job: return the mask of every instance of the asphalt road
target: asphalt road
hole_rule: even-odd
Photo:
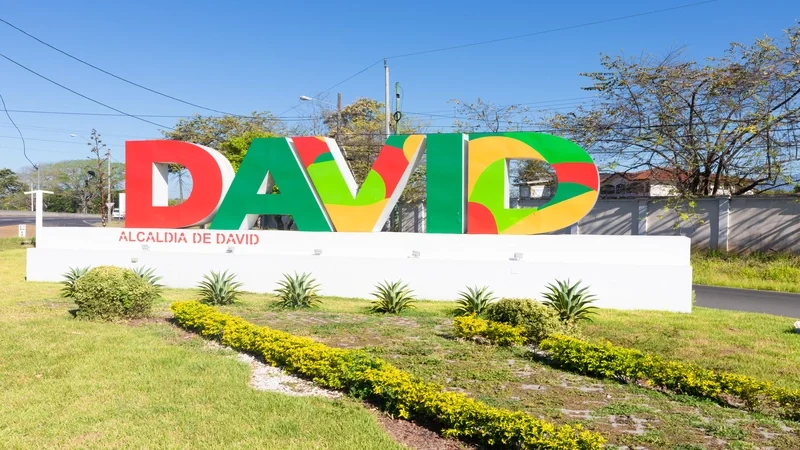
[[[763,313],[800,319],[800,294],[795,294],[759,291],[725,288],[694,285],[696,296],[696,305],[711,308]]]
[[[82,227],[93,226],[94,223],[100,222],[100,220],[95,218],[53,217],[43,217],[43,225],[53,227]],[[31,225],[35,224],[35,218],[31,216],[0,215],[0,227],[7,226],[13,226],[21,224]]]

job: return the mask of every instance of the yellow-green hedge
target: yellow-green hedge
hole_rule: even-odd
[[[493,344],[504,346],[522,345],[525,341],[524,335],[525,329],[520,326],[513,326],[503,323],[485,320],[477,317],[474,315],[456,317],[453,322],[456,337],[467,339],[473,339],[477,337],[481,337],[486,339]]]
[[[665,360],[654,355],[646,354],[638,350],[615,346],[610,343],[596,344],[561,335],[556,335],[543,340],[540,345],[541,349],[547,351],[551,360],[562,368],[586,375],[616,379],[628,382],[640,381],[676,392],[704,398],[708,398],[720,403],[734,405],[739,402],[749,409],[761,409],[767,411],[774,411],[781,415],[795,420],[800,419],[800,390],[793,390],[776,387],[770,383],[746,376],[712,371],[695,365]]]
[[[379,404],[392,414],[437,426],[445,436],[471,441],[488,448],[583,450],[601,449],[605,440],[597,433],[586,431],[577,426],[558,426],[523,413],[491,407],[462,394],[444,391],[440,386],[424,382],[378,358],[372,357],[361,351],[332,348],[306,338],[251,324],[240,318],[219,312],[212,307],[191,301],[174,303],[171,307],[177,322],[182,326],[237,350],[260,355],[269,363],[309,379],[327,388],[344,390],[354,396]]]

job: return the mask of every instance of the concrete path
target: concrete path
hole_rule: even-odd
[[[696,306],[721,309],[763,313],[800,319],[800,294],[796,294],[748,290],[695,285],[693,287],[696,293]]]

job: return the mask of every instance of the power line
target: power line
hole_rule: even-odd
[[[60,111],[32,110],[17,110],[9,109],[10,112],[25,114],[63,115],[90,116],[113,117],[129,117],[132,115],[125,113],[106,113],[84,112]],[[170,115],[148,114],[133,114],[137,117],[158,118],[175,118],[179,119],[192,117],[195,115]],[[285,121],[301,121],[310,119],[303,117],[287,117],[274,116],[263,118],[268,120],[273,118]],[[255,120],[260,118],[256,117],[243,115],[233,115],[234,117],[245,118]],[[225,117],[223,116],[201,116],[204,117]]]
[[[481,45],[517,39],[563,31],[591,26],[651,15],[666,12],[683,9],[716,2],[718,0],[707,0],[704,1],[644,12],[584,23],[528,33],[500,38],[458,45],[396,55],[388,57],[386,59],[394,59],[414,56],[458,49]]]
[[[44,45],[72,59],[112,77],[129,84],[169,99],[188,105],[205,110],[226,115],[236,115],[186,101],[181,99],[147,87],[105,70],[79,58],[46,42],[14,25],[0,17],[1,22]]]
[[[1,57],[35,75],[72,93],[92,102],[117,112],[124,115],[141,121],[153,125],[171,130],[173,130],[173,128],[130,114],[89,97],[63,85],[29,68],[1,53],[0,56]]]
[[[25,139],[20,129],[16,124],[12,118],[2,95],[0,93],[0,102],[2,102],[3,108],[8,118],[12,124],[16,129],[22,142],[23,148],[23,154],[26,160],[31,164],[33,168],[38,170],[38,166],[31,161],[27,154],[27,149]]]

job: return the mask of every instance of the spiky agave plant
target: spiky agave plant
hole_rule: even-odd
[[[284,279],[278,282],[279,287],[275,292],[279,298],[278,305],[283,308],[294,309],[310,308],[320,303],[317,293],[319,286],[314,278],[312,278],[310,273],[304,273],[300,275],[296,273],[293,275],[283,274]]]
[[[161,276],[157,276],[154,269],[142,266],[132,270],[138,276],[146,281],[152,286],[160,293],[164,286],[158,282],[163,278]]]
[[[460,298],[457,302],[458,307],[455,310],[456,315],[465,315],[474,314],[479,315],[485,312],[488,306],[492,303],[496,301],[492,291],[488,290],[488,286],[479,287],[476,286],[472,287],[467,287],[467,290],[459,293]]]
[[[78,279],[85,275],[90,269],[89,266],[81,268],[71,268],[65,273],[61,276],[65,279],[62,281],[63,287],[64,286],[60,292],[61,297],[66,298],[73,298],[75,291],[75,286]]]
[[[200,302],[215,305],[221,305],[230,304],[236,301],[241,292],[239,289],[242,285],[242,283],[235,281],[235,274],[230,274],[226,271],[221,273],[212,271],[209,274],[204,276],[203,280],[199,283],[198,287],[200,291]]]
[[[413,291],[400,281],[392,282],[384,282],[376,286],[376,291],[372,295],[377,298],[372,303],[371,312],[398,314],[407,308],[414,308],[414,300]]]
[[[569,280],[565,281],[556,280],[555,285],[550,283],[547,287],[547,291],[542,294],[545,299],[544,304],[552,308],[557,312],[562,323],[569,325],[573,325],[580,321],[591,321],[591,315],[596,313],[597,308],[591,305],[597,298],[588,292],[588,288],[580,288],[580,281],[570,285]]]

